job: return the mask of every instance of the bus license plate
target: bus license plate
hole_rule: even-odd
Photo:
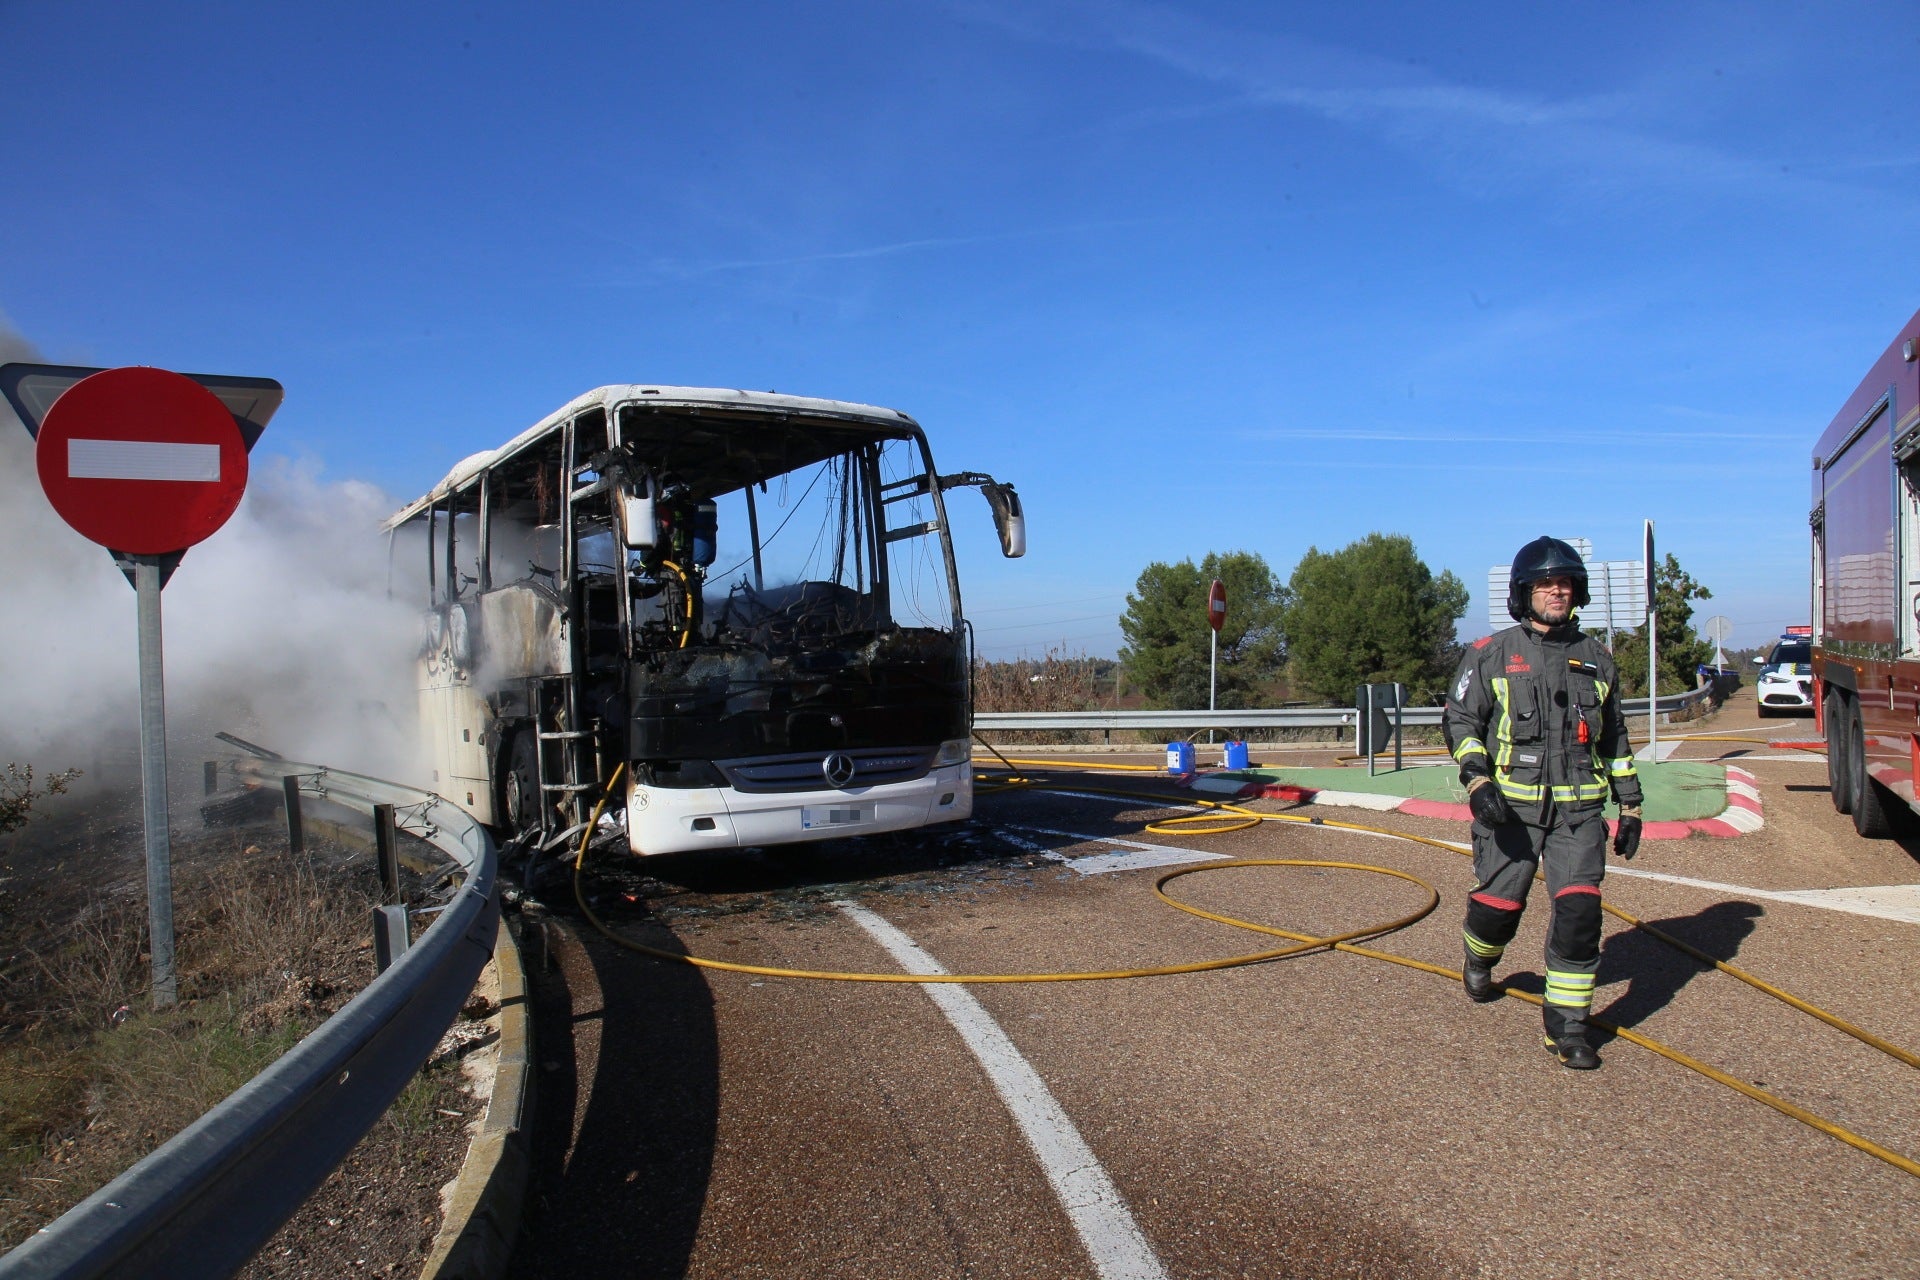
[[[841,807],[802,807],[802,829],[811,829],[862,824],[872,817],[871,811],[855,806]]]

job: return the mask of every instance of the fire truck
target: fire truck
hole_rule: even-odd
[[[1864,837],[1883,837],[1920,820],[1916,778],[1920,773],[1920,313],[1906,323],[1821,435],[1812,458],[1811,524],[1814,695],[1819,726],[1825,736],[1832,801]]]

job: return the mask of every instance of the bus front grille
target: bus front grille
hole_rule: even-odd
[[[744,793],[769,793],[835,789],[844,790],[916,780],[928,774],[934,751],[923,748],[855,749],[828,752],[824,751],[718,761],[714,762],[735,789]]]

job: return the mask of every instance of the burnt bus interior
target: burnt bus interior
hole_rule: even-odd
[[[960,483],[984,488],[1010,555],[1024,549],[1016,495],[982,475],[937,476],[918,426],[767,409],[640,402],[589,407],[551,428],[460,464],[433,496],[396,517],[395,532],[425,532],[429,615],[423,709],[437,734],[457,776],[484,784],[469,799],[482,818],[509,831],[576,832],[618,763],[647,786],[779,789],[782,776],[817,787],[821,752],[891,753],[899,777],[923,775],[938,744],[970,733],[969,661],[941,490]]]

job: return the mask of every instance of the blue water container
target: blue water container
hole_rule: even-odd
[[[1193,744],[1189,742],[1178,742],[1167,745],[1167,772],[1177,774],[1193,773],[1195,767],[1195,752]]]
[[[1224,767],[1229,770],[1242,770],[1248,768],[1249,760],[1247,744],[1243,741],[1227,741],[1224,745]]]

